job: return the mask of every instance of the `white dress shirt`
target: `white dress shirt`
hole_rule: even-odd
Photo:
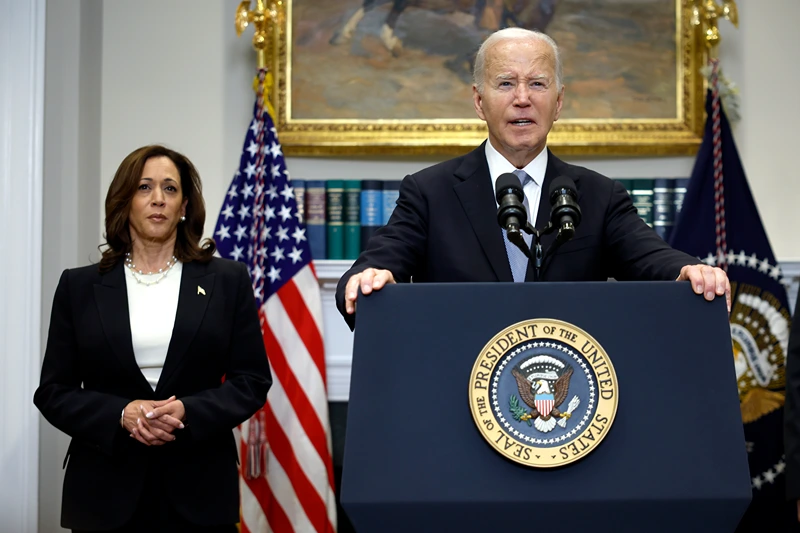
[[[532,178],[523,187],[524,193],[530,207],[528,215],[531,226],[535,227],[542,189],[548,158],[548,153],[546,147],[527,165],[522,169]],[[493,147],[489,139],[485,145],[486,157],[493,186],[492,191],[496,190],[496,182],[499,176],[506,173],[510,173],[518,169],[513,165]]]

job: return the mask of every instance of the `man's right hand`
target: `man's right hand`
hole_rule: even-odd
[[[387,283],[396,283],[391,271],[383,269],[368,268],[363,271],[350,277],[345,288],[345,307],[347,314],[353,314],[355,311],[359,287],[361,288],[361,292],[366,295],[370,294],[373,290],[377,291],[384,287]]]

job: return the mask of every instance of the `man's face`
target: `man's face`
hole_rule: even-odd
[[[495,149],[518,168],[524,167],[538,155],[545,146],[547,136],[553,124],[559,117],[562,105],[564,91],[557,88],[555,66],[555,57],[552,49],[545,41],[532,40],[504,40],[494,45],[486,52],[483,93],[478,93],[477,88],[473,86],[473,97],[475,109],[479,117],[487,123],[490,141]]]

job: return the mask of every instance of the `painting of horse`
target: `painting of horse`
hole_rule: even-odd
[[[472,104],[472,60],[482,41],[492,32],[500,28],[514,26],[543,31],[555,39],[560,48],[564,67],[566,92],[562,120],[598,120],[679,119],[680,105],[677,62],[680,52],[677,45],[676,0],[327,0],[291,0],[290,34],[287,45],[290,65],[287,83],[289,120],[364,121],[477,121]]]

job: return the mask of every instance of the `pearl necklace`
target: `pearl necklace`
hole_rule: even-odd
[[[177,258],[173,255],[171,259],[167,263],[165,267],[160,269],[156,272],[152,272],[144,273],[141,269],[137,270],[135,265],[133,264],[130,252],[127,252],[125,260],[125,266],[129,268],[135,280],[140,284],[147,286],[155,285],[164,279],[177,262]],[[162,274],[153,281],[146,281],[138,277],[137,274],[142,275]]]

